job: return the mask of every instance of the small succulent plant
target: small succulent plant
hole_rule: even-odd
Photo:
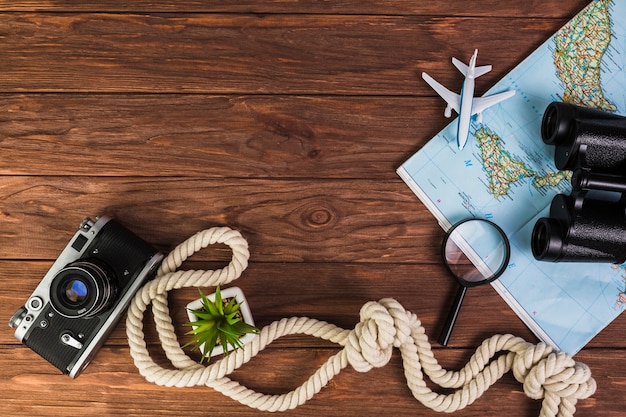
[[[196,316],[197,320],[184,324],[186,326],[191,326],[192,330],[185,334],[193,335],[190,341],[183,345],[184,348],[192,345],[192,350],[202,348],[201,364],[208,357],[210,357],[215,347],[222,344],[224,355],[228,355],[230,345],[233,350],[244,347],[239,339],[246,334],[260,332],[258,328],[244,322],[240,309],[241,304],[235,298],[223,299],[218,285],[215,292],[215,300],[211,301],[199,288],[202,304],[202,308],[189,310],[192,314]]]

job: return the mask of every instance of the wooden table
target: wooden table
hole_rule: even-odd
[[[395,173],[395,169],[448,122],[442,116],[444,104],[419,77],[424,69],[449,86],[460,85],[461,79],[449,62],[451,55],[466,61],[476,47],[480,49],[479,64],[494,64],[494,71],[480,79],[477,93],[481,94],[576,14],[588,1],[373,1],[185,1],[111,0],[88,1],[0,0],[0,317],[3,324],[24,303],[85,216],[110,215],[165,252],[200,229],[224,224],[240,230],[250,243],[251,265],[236,284],[243,288],[260,327],[286,316],[310,316],[353,329],[361,306],[368,301],[392,296],[420,318],[431,340],[437,338],[457,287],[440,264],[439,247],[443,234],[433,217]],[[72,381],[14,339],[8,326],[0,335],[0,414],[8,416],[165,416],[251,415],[259,413],[208,388],[164,388],[144,381],[132,363],[122,321],[83,375]],[[284,414],[292,416],[435,415],[412,397],[404,379],[398,351],[387,366],[361,374],[348,367],[306,404]],[[308,336],[291,336],[278,340],[232,376],[252,388],[270,394],[284,393],[302,384],[339,347]],[[448,349],[434,344],[435,355],[445,368],[460,369],[483,339],[497,333],[514,333],[534,343],[536,339],[491,287],[470,290]],[[593,398],[578,403],[577,416],[620,416],[624,408],[626,321],[620,317],[575,357],[590,366],[599,388]],[[539,415],[540,402],[526,398],[519,383],[509,374],[458,416],[506,415],[511,417]],[[221,246],[196,255],[187,268],[223,267],[230,253]],[[197,293],[191,288],[170,294],[176,324],[184,322],[183,305]],[[149,347],[158,352],[157,332],[147,325]]]

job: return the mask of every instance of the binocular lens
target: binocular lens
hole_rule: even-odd
[[[541,134],[544,144],[556,146],[554,159],[556,167],[561,170],[573,170],[581,168],[622,175],[626,172],[626,118],[616,114],[566,103],[552,102],[547,107],[544,113],[541,126]]]
[[[561,254],[563,241],[562,236],[561,225],[557,220],[550,218],[542,218],[538,220],[533,229],[531,241],[531,248],[534,257],[539,260],[554,261],[558,260]]]
[[[541,128],[541,132],[543,141],[547,144],[554,144],[557,134],[557,128],[559,125],[559,120],[557,106],[551,105],[547,107],[544,113]]]

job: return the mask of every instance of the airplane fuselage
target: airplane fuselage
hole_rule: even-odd
[[[472,105],[474,97],[475,83],[474,77],[467,76],[464,81],[460,95],[460,111],[458,119],[457,142],[458,148],[462,150],[466,143],[468,138],[472,114]]]

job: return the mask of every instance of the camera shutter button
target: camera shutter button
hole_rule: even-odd
[[[39,297],[36,296],[29,299],[28,304],[29,310],[37,311],[41,309],[43,305],[43,300]]]

